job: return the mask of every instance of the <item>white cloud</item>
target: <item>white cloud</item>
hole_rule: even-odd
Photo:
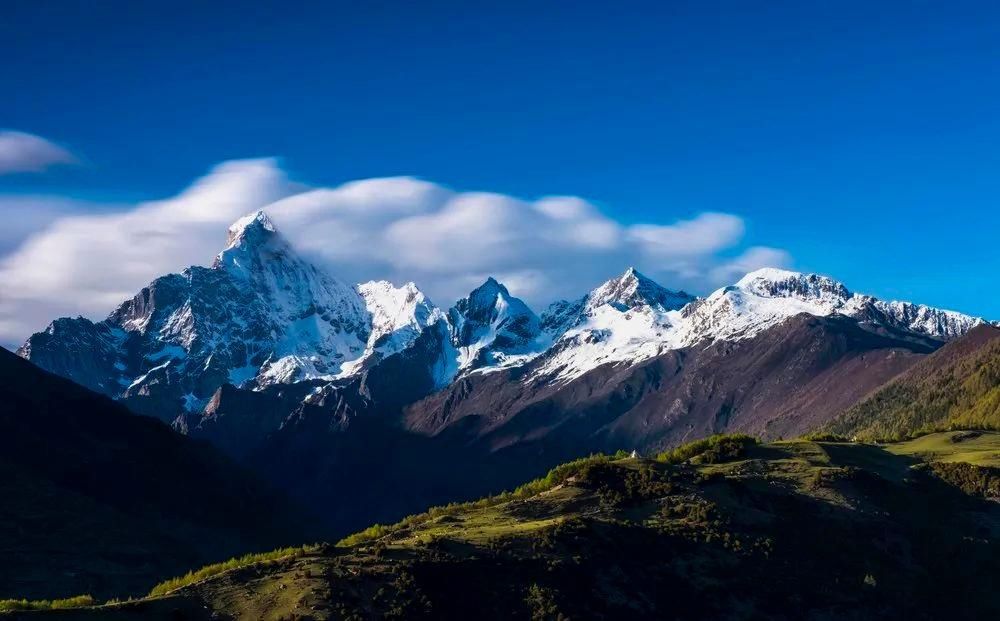
[[[54,221],[43,231],[30,236],[12,253],[0,260],[0,342],[16,342],[57,316],[78,315],[102,317],[156,276],[178,270],[186,265],[208,263],[225,239],[225,231],[230,223],[246,213],[267,205],[293,191],[282,173],[270,159],[224,163],[174,198],[138,204],[131,209],[119,212],[67,216]]]
[[[576,297],[632,264],[667,286],[703,292],[733,280],[731,276],[743,268],[788,264],[788,255],[780,250],[753,247],[732,260],[721,256],[739,250],[744,228],[742,219],[731,214],[707,213],[671,223],[620,224],[580,197],[551,197],[529,201],[495,193],[457,192],[429,182],[407,177],[368,179],[330,188],[309,189],[290,183],[273,160],[249,160],[223,163],[172,199],[144,203],[113,213],[62,216],[24,241],[0,263],[0,341],[15,343],[57,316],[81,314],[100,318],[157,276],[195,264],[208,264],[224,244],[228,225],[242,215],[263,207],[295,246],[344,280],[355,282],[381,277],[398,283],[413,280],[443,307],[493,275],[538,308],[557,298]]]
[[[82,210],[107,209],[101,205],[95,205],[52,196],[0,196],[0,214],[2,221],[0,228],[0,257],[9,252],[22,243],[29,236],[45,229],[56,220]]]
[[[741,218],[730,214],[709,212],[701,214],[693,219],[679,222],[669,225],[637,224],[629,228],[629,239],[642,246],[649,255],[666,258],[685,257],[714,253],[730,247],[739,242],[744,233],[744,224]]]
[[[786,251],[774,248],[755,246],[747,249],[737,257],[722,263],[713,268],[709,273],[710,280],[721,283],[733,282],[749,272],[765,267],[786,267],[792,264],[792,258]]]
[[[27,133],[9,130],[0,132],[0,174],[20,172],[40,172],[55,164],[63,164],[74,163],[76,160],[72,154],[63,148],[39,136]]]

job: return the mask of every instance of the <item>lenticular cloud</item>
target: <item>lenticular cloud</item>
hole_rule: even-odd
[[[55,164],[68,164],[76,161],[73,155],[61,147],[39,136],[23,132],[13,131],[0,131],[0,174],[24,172],[40,172]]]
[[[448,305],[491,274],[501,279],[517,295],[536,305],[578,295],[629,265],[635,265],[672,287],[704,292],[728,280],[732,273],[788,264],[789,256],[781,250],[757,247],[741,250],[744,222],[734,214],[702,213],[686,219],[625,225],[602,214],[597,207],[578,197],[548,197],[532,201],[489,192],[460,192],[426,181],[408,177],[365,179],[330,188],[310,188],[291,182],[273,159],[224,162],[176,196],[108,213],[59,217],[18,244],[0,260],[0,341],[14,344],[55,316],[80,314],[99,318],[155,277],[194,264],[207,264],[224,245],[227,225],[257,208],[266,210],[283,234],[301,251],[345,281],[357,282],[380,277],[397,282],[414,281],[441,305]]]

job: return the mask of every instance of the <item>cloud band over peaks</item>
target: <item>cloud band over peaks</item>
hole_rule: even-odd
[[[674,222],[623,224],[603,214],[595,205],[576,197],[548,197],[530,201],[496,193],[459,191],[412,177],[376,178],[350,182],[336,187],[307,189],[289,180],[274,159],[223,162],[174,198],[140,203],[118,211],[60,216],[22,241],[0,259],[0,342],[16,343],[57,316],[81,314],[99,319],[154,278],[194,264],[208,264],[224,244],[228,224],[249,212],[263,208],[294,246],[344,281],[355,282],[378,278],[397,282],[414,281],[439,305],[447,306],[491,274],[506,283],[512,292],[538,307],[556,299],[577,297],[632,264],[669,286],[703,293],[730,281],[733,273],[789,264],[790,257],[781,250],[761,247],[741,248],[745,225],[738,215],[706,212]]]

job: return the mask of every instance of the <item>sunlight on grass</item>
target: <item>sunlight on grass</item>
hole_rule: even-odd
[[[167,580],[158,584],[150,591],[149,596],[154,597],[164,595],[180,588],[222,573],[234,569],[260,563],[294,558],[315,550],[317,546],[302,546],[283,548],[263,553],[255,553],[232,558],[226,561],[210,565],[191,571],[184,575]]]
[[[89,595],[79,595],[74,597],[54,600],[40,600],[12,599],[0,600],[0,612],[29,611],[54,610],[76,608],[94,605],[95,601],[93,597]]]

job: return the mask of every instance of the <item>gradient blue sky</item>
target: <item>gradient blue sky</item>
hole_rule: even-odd
[[[37,174],[0,175],[0,194],[62,196],[105,204],[171,196],[221,160],[276,155],[293,178],[327,186],[358,178],[411,175],[463,190],[486,190],[530,198],[555,194],[582,196],[622,223],[675,220],[710,210],[740,215],[752,243],[787,250],[798,269],[831,274],[855,290],[1000,318],[1000,243],[1000,5],[982,2],[825,2],[491,3],[266,3],[252,9],[245,3],[8,2],[3,7],[0,127],[41,135],[70,149],[82,162]]]

